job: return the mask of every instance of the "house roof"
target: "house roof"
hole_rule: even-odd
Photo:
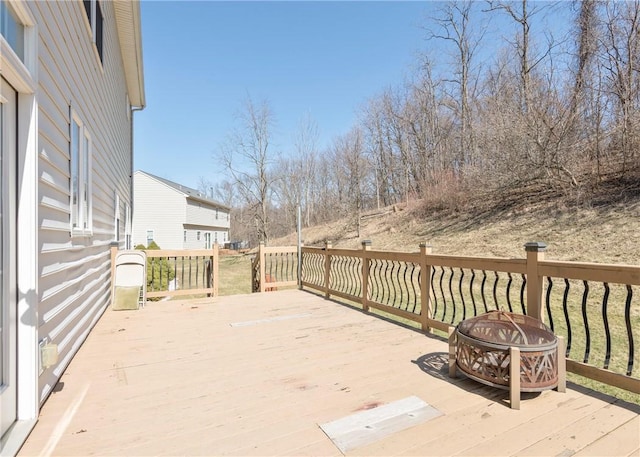
[[[143,174],[164,184],[183,194],[189,199],[190,199],[206,203],[213,206],[229,211],[231,210],[231,208],[207,197],[203,192],[174,182],[157,176],[137,169],[134,174]]]
[[[115,11],[116,23],[124,68],[128,94],[131,105],[137,107],[143,107],[146,105],[145,96],[141,29],[140,8],[140,4],[139,0],[114,0],[113,3]]]

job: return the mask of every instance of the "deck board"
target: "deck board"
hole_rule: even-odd
[[[345,455],[550,455],[637,455],[640,448],[638,407],[571,384],[565,394],[553,391],[523,395],[520,411],[509,409],[508,393],[464,378],[449,379],[446,363],[447,343],[442,339],[425,335],[306,292],[291,290],[207,300],[155,302],[138,311],[106,311],[62,377],[60,385],[41,409],[40,420],[18,455],[343,455],[318,426],[414,395],[444,415],[348,451]],[[231,326],[242,321],[252,325]]]

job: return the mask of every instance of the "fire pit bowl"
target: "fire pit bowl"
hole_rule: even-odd
[[[545,324],[531,317],[502,311],[493,311],[460,322],[454,332],[456,344],[455,353],[455,365],[468,377],[490,386],[512,390],[517,387],[518,392],[537,392],[558,387],[558,339]],[[519,379],[511,379],[519,373]],[[517,362],[512,367],[512,359]]]

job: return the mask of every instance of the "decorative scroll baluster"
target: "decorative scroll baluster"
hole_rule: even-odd
[[[524,296],[526,289],[526,275],[522,273],[522,285],[520,291],[520,302],[522,310],[522,314],[526,315],[527,313],[525,307],[525,303]]]
[[[499,275],[497,271],[493,273],[495,273],[495,279],[493,287],[493,295],[495,307],[495,309],[500,309],[497,298],[497,288],[499,280]]]
[[[388,300],[386,304],[390,306],[393,306],[396,299],[397,294],[396,285],[394,279],[396,276],[395,270],[396,266],[396,261],[391,261],[391,277],[387,276],[389,284],[391,282],[391,287],[389,291],[389,295]]]
[[[417,270],[417,284],[420,284],[421,280],[421,270],[417,269],[417,265],[412,263],[412,271],[410,276],[411,280],[411,286],[413,294],[413,307],[412,312],[415,313],[416,311],[417,305],[419,301],[419,295],[418,290],[416,287],[416,281],[413,281]]]
[[[634,342],[632,330],[631,319],[631,304],[633,293],[631,285],[627,285],[627,296],[625,306],[625,320],[628,339],[629,354],[627,368],[626,376],[631,376],[633,370],[634,360]]]
[[[509,312],[513,312],[513,308],[512,307],[510,297],[510,290],[513,278],[510,272],[507,273],[509,279],[506,288],[506,298],[509,310]]]
[[[568,296],[570,288],[570,284],[568,279],[564,277],[565,289],[563,295],[563,303],[562,303],[565,320],[567,327],[567,345],[566,356],[569,357],[571,348],[572,336],[571,326],[569,317],[568,308]]]
[[[590,347],[591,343],[590,332],[588,321],[587,308],[587,301],[589,290],[588,280],[583,280],[584,291],[582,299],[582,306],[581,304],[582,312],[583,322],[585,330],[585,352],[584,354],[583,363],[588,363],[589,358],[590,354]]]
[[[552,331],[554,331],[554,324],[552,312],[551,307],[551,293],[553,285],[553,282],[551,277],[547,277],[548,287],[547,286],[546,299],[546,304],[549,321],[549,326]]]
[[[603,295],[602,310],[603,323],[605,332],[606,346],[606,350],[604,362],[603,368],[608,369],[611,357],[611,336],[608,319],[608,314],[607,310],[608,306],[608,300],[610,292],[610,288],[607,282],[603,283],[605,291]]]
[[[474,316],[477,316],[477,310],[473,289],[473,284],[475,277],[475,272],[472,268],[471,271],[471,277],[469,287],[470,295],[472,303]]]
[[[463,315],[462,316],[462,320],[466,320],[466,307],[463,293],[462,289],[462,285],[464,276],[464,270],[461,268],[460,270],[461,274],[459,282],[459,291],[461,299]]]
[[[443,285],[443,281],[445,272],[444,267],[441,267],[441,272],[439,284],[442,298],[443,298],[443,308],[442,321],[445,322],[445,319],[447,311],[447,303],[444,291]]]
[[[481,272],[483,273],[483,277],[481,285],[481,295],[485,312],[489,311],[486,300],[485,291],[485,286],[487,278],[486,271],[484,270]]]
[[[456,314],[456,307],[454,295],[452,286],[453,282],[454,272],[453,268],[450,268],[449,288],[451,300],[452,302],[452,318],[450,323],[453,324],[455,320]]]
[[[436,268],[432,266],[431,268],[431,272],[430,279],[431,285],[430,290],[432,294],[433,304],[433,315],[428,317],[436,318],[435,317],[437,316],[438,306],[437,294],[435,290],[434,284],[434,280],[436,273]]]

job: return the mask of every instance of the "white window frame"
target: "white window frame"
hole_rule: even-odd
[[[120,232],[119,228],[120,224],[120,199],[118,194],[116,192],[115,196],[115,200],[114,223],[114,241],[120,242]]]
[[[7,0],[8,4],[24,27],[24,55],[21,60],[4,37],[0,35],[0,66],[3,76],[18,93],[18,127],[17,136],[18,148],[17,167],[20,171],[17,177],[19,187],[16,225],[20,231],[17,241],[17,289],[23,291],[38,291],[40,280],[39,257],[41,252],[38,237],[40,225],[38,209],[41,202],[38,193],[38,103],[35,95],[38,85],[38,27],[28,1],[22,0]],[[19,294],[16,311],[18,315],[17,342],[17,422],[3,437],[1,449],[11,456],[17,452],[37,420],[40,402],[44,397],[39,384],[39,371],[38,326],[32,324],[37,321],[37,299],[31,294]]]
[[[146,243],[147,248],[149,246],[151,242],[155,241],[154,238],[155,236],[154,229],[147,229],[146,232],[146,237],[147,245]]]
[[[88,28],[95,52],[96,56],[101,64],[102,66],[104,63],[104,13],[102,8],[97,0],[87,0],[89,3],[90,13],[90,17],[87,16],[86,8],[83,0],[82,5],[84,15],[87,20]],[[97,41],[98,32],[97,27],[98,26],[96,13],[99,9],[102,22],[100,25],[101,30],[100,45]]]
[[[71,109],[69,129],[70,140],[69,143],[70,203],[70,224],[72,237],[85,236],[89,236],[93,234],[92,219],[92,145],[91,137],[86,127],[75,110]],[[78,126],[78,145],[74,144],[74,124]],[[77,163],[74,163],[74,146],[78,148]],[[77,173],[77,186],[74,186],[74,173]],[[74,205],[74,196],[77,202]]]

